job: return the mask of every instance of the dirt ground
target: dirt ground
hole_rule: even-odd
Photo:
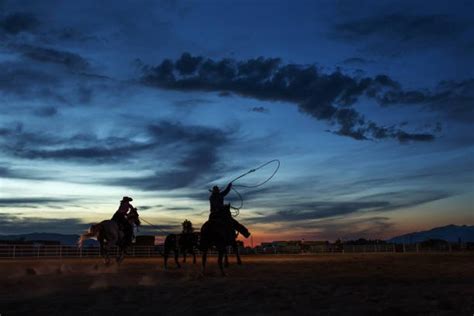
[[[454,254],[390,254],[284,255],[243,256],[244,266],[237,266],[233,257],[226,278],[219,275],[215,257],[210,258],[207,274],[203,276],[200,272],[200,264],[185,263],[181,269],[175,268],[172,261],[169,269],[165,271],[161,259],[128,259],[120,266],[105,267],[99,259],[30,260],[0,261],[0,315],[7,316],[20,314],[31,315],[215,315],[357,315],[378,314],[391,315],[420,314],[443,315],[474,315],[474,253]]]

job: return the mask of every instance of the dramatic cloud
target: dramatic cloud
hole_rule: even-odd
[[[88,228],[90,224],[85,223],[78,218],[56,219],[52,218],[30,217],[23,217],[4,214],[0,214],[0,231],[4,234],[16,234],[38,232],[70,233],[78,233],[83,231]]]
[[[189,125],[184,125],[174,122],[164,121],[148,126],[148,131],[155,141],[155,145],[162,150],[169,152],[168,157],[174,157],[169,167],[165,169],[159,168],[153,175],[141,177],[127,178],[123,178],[107,181],[108,184],[117,185],[123,185],[139,188],[143,190],[161,190],[183,188],[191,185],[198,180],[203,183],[209,180],[208,176],[212,174],[216,175],[218,173],[217,166],[219,162],[220,151],[227,145],[233,141],[231,132],[209,127]]]
[[[81,56],[75,53],[55,49],[36,46],[28,45],[17,45],[11,48],[20,53],[25,57],[37,62],[54,64],[61,65],[65,67],[70,70],[77,71],[85,71],[88,69],[89,65],[88,61]]]
[[[373,97],[383,89],[390,91],[395,88],[399,89],[399,84],[386,76],[377,76],[373,78],[354,78],[339,72],[327,74],[321,72],[317,67],[312,65],[306,66],[290,64],[284,66],[279,59],[261,57],[240,62],[232,59],[224,59],[216,61],[202,57],[194,57],[185,52],[176,62],[166,59],[159,65],[155,67],[143,67],[144,76],[142,80],[145,84],[166,89],[189,91],[197,90],[208,91],[230,91],[241,95],[265,100],[284,101],[296,103],[301,111],[317,119],[327,121],[340,127],[335,133],[361,140],[371,137],[378,139],[387,138],[394,138],[400,141],[430,141],[434,139],[434,135],[426,134],[414,134],[398,129],[379,126],[374,122],[365,119],[363,115],[351,107],[362,96]]]
[[[281,207],[283,210],[278,211],[267,214],[261,214],[262,216],[248,218],[246,221],[252,223],[289,222],[312,220],[351,215],[349,214],[372,212],[383,212],[412,207],[426,203],[446,198],[453,195],[451,193],[436,191],[399,191],[395,192],[388,192],[367,196],[348,202],[316,201],[303,201],[298,203],[288,204],[283,203]]]
[[[31,159],[47,159],[67,161],[73,161],[97,163],[120,161],[132,156],[136,153],[150,148],[154,144],[150,143],[135,142],[127,138],[117,137],[113,137],[99,138],[92,134],[76,134],[69,137],[58,136],[54,133],[26,131],[21,123],[14,128],[0,128],[0,135],[8,136],[0,141],[1,148],[7,153],[18,158]]]
[[[345,215],[364,210],[368,210],[387,206],[389,203],[385,201],[377,202],[319,202],[315,201],[296,205],[290,205],[287,207],[293,210],[283,210],[265,216],[246,219],[247,222],[256,223],[281,222],[291,222],[296,221],[317,219]]]
[[[431,110],[445,114],[449,118],[460,122],[471,123],[474,121],[474,79],[459,81],[443,81],[439,83],[434,92],[413,90],[411,91],[403,91],[399,86],[395,86],[389,91],[374,94],[380,104],[384,106],[406,104],[415,104],[424,106]]]
[[[13,13],[6,16],[0,19],[0,30],[2,30],[6,33],[15,35],[21,32],[25,32],[34,31],[38,27],[39,23],[38,19],[32,14],[28,13],[23,13],[17,12],[19,13]]]

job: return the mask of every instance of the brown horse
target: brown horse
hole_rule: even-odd
[[[196,255],[195,250],[198,246],[199,241],[200,233],[196,232],[190,232],[192,233],[170,234],[166,237],[164,244],[164,251],[163,255],[164,259],[164,268],[167,269],[167,263],[170,252],[173,251],[174,253],[175,263],[179,269],[181,267],[179,263],[178,259],[180,252],[183,254],[183,262],[186,262],[186,254],[189,253],[193,255],[193,264],[197,263],[196,262]]]
[[[109,251],[111,247],[117,246],[118,248],[116,260],[117,264],[123,261],[127,245],[124,244],[124,239],[125,235],[115,220],[105,220],[99,223],[91,225],[88,231],[80,236],[78,243],[79,247],[82,247],[84,241],[88,239],[95,238],[99,241],[100,247],[100,252],[103,257],[106,264],[110,264]],[[140,226],[140,222],[139,215],[136,208],[133,208],[126,217],[130,225]]]
[[[193,256],[193,264],[197,263],[196,262],[196,255],[195,250],[198,246],[199,241],[200,233],[195,233],[193,227],[192,222],[186,219],[182,224],[182,234],[169,234],[166,238],[164,244],[164,251],[163,255],[164,259],[164,268],[167,269],[167,263],[170,251],[174,252],[175,263],[179,269],[180,265],[178,259],[180,251],[183,253],[183,262],[186,262],[186,254],[190,252]]]
[[[227,256],[227,247],[231,245],[236,255],[238,265],[242,264],[236,240],[236,235],[233,224],[224,218],[222,219],[210,219],[202,226],[201,231],[200,249],[202,252],[202,271],[205,272],[205,270],[207,259],[207,253],[210,248],[214,246],[218,252],[218,264],[222,275],[225,275],[223,263],[224,256]],[[226,258],[226,266],[229,264]],[[228,208],[229,204],[224,206]]]

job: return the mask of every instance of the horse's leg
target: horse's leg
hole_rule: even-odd
[[[238,265],[242,265],[241,257],[240,256],[237,244],[234,244],[232,247],[234,252],[236,256],[237,262]]]
[[[99,242],[100,248],[99,247],[100,254],[103,258],[104,262],[104,264],[108,265],[110,264],[110,260],[108,254],[107,248],[106,247],[105,242],[103,238],[98,238]]]
[[[207,260],[207,249],[205,249],[204,251],[203,249],[202,256],[202,271],[203,275],[205,273],[205,269]]]
[[[116,246],[117,248],[116,258],[116,262],[119,264],[123,261],[124,257],[125,249],[124,250],[123,238],[120,237],[120,232],[118,232],[116,236],[115,235],[113,240],[111,240],[110,244]]]
[[[167,269],[167,264],[169,253],[169,249],[165,246],[163,257],[164,257],[164,268]]]
[[[109,243],[107,242],[103,248],[104,254],[104,262],[106,265],[107,266],[111,265],[110,264],[109,247]]]
[[[192,252],[193,258],[193,264],[196,264],[196,254],[193,248]]]
[[[174,254],[175,258],[175,262],[178,268],[180,268],[181,267],[179,263],[179,250],[177,249],[175,249]]]
[[[225,248],[220,248],[218,251],[218,263],[222,276],[224,276],[226,275],[224,271],[223,263],[223,259],[225,252]]]
[[[229,267],[229,263],[227,249],[226,249],[224,253],[224,263],[225,267]]]
[[[124,260],[125,250],[123,246],[122,245],[118,247],[118,251],[116,259],[116,262],[119,264]]]
[[[183,263],[187,262],[186,261],[186,255],[187,249],[183,249]]]

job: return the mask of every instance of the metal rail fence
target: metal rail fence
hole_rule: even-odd
[[[300,249],[296,247],[272,247],[242,248],[238,251],[243,255],[250,254],[313,254],[336,253],[387,253],[391,252],[414,253],[441,252],[464,251],[461,249],[453,249],[449,246],[445,247],[439,247],[423,248],[416,244],[405,245],[385,244],[377,245],[347,245],[337,248],[332,245],[323,245],[310,247],[309,249]],[[0,259],[33,258],[93,258],[100,257],[100,249],[96,246],[91,246],[80,248],[76,246],[60,245],[45,245],[5,244],[0,246]],[[163,245],[157,245],[155,246],[134,246],[129,249],[127,256],[136,257],[161,257],[163,252]],[[117,251],[116,247],[110,249],[110,255],[115,256]],[[209,252],[212,255],[216,254],[215,250]],[[228,250],[232,253],[231,249]]]
[[[81,248],[76,246],[60,245],[0,245],[0,258],[89,258],[100,257],[100,247],[85,247]],[[161,256],[162,252],[162,247],[158,246],[133,246],[128,252],[127,256],[140,257],[148,257]],[[112,247],[109,252],[111,256],[115,256],[117,253],[117,247]]]

